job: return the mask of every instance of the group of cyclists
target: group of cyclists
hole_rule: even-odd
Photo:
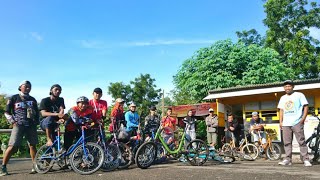
[[[13,127],[9,142],[9,146],[4,153],[1,172],[0,176],[9,175],[6,166],[11,156],[21,144],[22,137],[26,137],[30,150],[30,155],[33,162],[36,154],[36,145],[38,144],[37,125],[46,133],[46,145],[51,146],[55,138],[56,134],[55,130],[60,124],[64,124],[65,128],[63,149],[68,150],[82,134],[79,130],[79,125],[85,122],[89,119],[89,123],[91,127],[99,125],[104,125],[104,120],[106,119],[108,106],[106,101],[101,99],[103,93],[101,88],[95,88],[92,94],[93,98],[89,100],[86,96],[77,97],[76,104],[66,114],[64,100],[60,95],[62,91],[62,87],[58,84],[52,85],[49,92],[49,97],[43,98],[38,106],[36,99],[29,95],[32,86],[30,81],[22,81],[18,87],[19,93],[10,97],[7,103],[5,114],[6,119]],[[118,137],[122,139],[130,139],[135,137],[140,134],[140,118],[136,110],[136,104],[132,102],[129,106],[129,111],[125,112],[124,109],[125,100],[118,98],[115,103],[110,115],[111,123],[109,128],[110,132],[118,132]],[[150,109],[150,114],[145,118],[144,131],[148,138],[151,132],[158,128],[160,124],[164,127],[175,129],[177,121],[172,115],[172,109],[168,108],[166,116],[161,119],[156,112],[157,108],[153,105]],[[85,131],[86,136],[94,138],[95,128],[88,128]],[[33,167],[30,173],[37,173]],[[172,138],[167,140],[173,142]]]
[[[101,88],[94,88],[91,100],[84,96],[77,98],[75,107],[74,105],[66,114],[64,100],[60,95],[62,91],[62,87],[58,84],[52,85],[49,92],[49,96],[41,100],[39,107],[35,98],[30,96],[31,86],[31,81],[22,81],[18,86],[19,93],[11,96],[8,100],[5,112],[5,116],[7,120],[13,127],[8,146],[4,154],[0,176],[8,175],[7,164],[11,156],[20,145],[23,137],[26,136],[30,150],[30,155],[33,161],[35,160],[36,148],[36,144],[38,144],[37,125],[39,125],[46,135],[46,145],[51,146],[56,135],[55,130],[59,124],[63,123],[65,127],[64,140],[64,150],[68,150],[81,135],[79,128],[79,124],[86,122],[92,127],[100,125],[104,126],[104,120],[106,119],[108,106],[106,101],[101,100],[103,93]],[[129,111],[125,112],[124,107],[125,102],[122,98],[117,98],[110,115],[111,123],[109,127],[110,132],[118,132],[118,138],[125,139],[131,139],[139,136],[142,130],[140,126],[140,118],[136,110],[136,104],[132,102],[129,106]],[[150,113],[146,118],[143,131],[147,139],[151,137],[151,132],[154,132],[159,126],[176,131],[177,119],[172,116],[172,109],[168,108],[165,116],[161,118],[156,112],[156,106],[149,107]],[[209,149],[214,149],[217,143],[218,123],[218,118],[211,107],[205,121],[207,128],[207,141],[209,145]],[[262,139],[262,144],[266,143],[265,134],[263,133],[264,127],[263,121],[259,117],[257,112],[253,112],[250,124],[250,132],[252,133],[254,141],[257,142],[258,134]],[[196,119],[192,110],[189,110],[186,116],[183,120],[185,124],[185,131],[190,141],[196,139]],[[225,131],[227,138],[234,137],[237,143],[240,132],[239,124],[234,119],[233,114],[228,114]],[[175,147],[174,136],[169,135],[173,133],[164,131],[169,136],[164,136],[165,141]],[[87,128],[85,134],[89,137],[94,138],[95,128]],[[304,160],[305,166],[310,166],[309,160]],[[293,82],[283,84],[292,86],[293,90]],[[30,173],[37,173],[33,168]],[[284,162],[285,166],[290,163]],[[233,136],[229,135],[233,132]]]

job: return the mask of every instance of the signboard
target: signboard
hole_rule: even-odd
[[[304,126],[304,132],[306,141],[310,136],[311,136],[314,131],[314,128],[318,126],[319,120],[315,117],[311,116],[307,116]],[[298,143],[295,137],[295,136],[293,137],[292,148],[293,152],[297,152],[296,153],[300,152],[299,144]],[[311,151],[308,147],[308,151],[310,152]]]
[[[216,114],[217,109],[216,104],[217,103],[204,103],[200,104],[186,105],[172,106],[173,115],[174,114],[178,117],[183,117],[187,116],[187,112],[190,110],[192,110],[193,111],[195,116],[206,116],[210,113],[207,111],[211,108],[213,108]]]
[[[276,124],[266,124],[265,129],[271,129],[275,130],[277,134],[276,135],[276,139],[274,139],[271,141],[277,142],[281,142],[281,133],[279,123],[274,123]]]

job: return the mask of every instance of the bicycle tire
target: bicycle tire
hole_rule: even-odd
[[[106,172],[114,170],[118,168],[120,164],[119,165],[121,158],[121,154],[120,150],[116,145],[110,144],[105,148],[107,148],[105,152],[105,158],[102,166],[101,167],[102,170]]]
[[[229,143],[226,143],[222,146],[221,151],[223,152],[227,152],[232,150],[232,148],[230,144]]]
[[[268,159],[273,160],[279,160],[281,158],[282,152],[281,148],[278,144],[274,143],[273,144],[272,142],[270,147],[267,147],[267,151],[266,152]]]
[[[310,160],[313,162],[317,162],[319,159],[320,153],[319,149],[320,151],[320,138],[314,135],[313,135],[306,140],[307,147],[311,149],[311,153],[308,153],[309,155]],[[299,158],[302,160],[302,157]],[[318,138],[318,142],[317,140]],[[314,139],[314,143],[313,141]]]
[[[77,146],[71,154],[70,157],[70,163],[73,170],[77,173],[84,175],[92,174],[93,173],[100,169],[100,168],[103,164],[104,160],[104,151],[101,146],[100,146],[96,143],[91,142],[87,142],[84,146],[85,146],[85,149],[83,149],[83,145],[81,144]],[[84,152],[87,152],[87,156],[85,156]],[[92,166],[92,169],[88,169],[91,168]]]
[[[55,151],[51,146],[49,147],[45,145],[42,145],[38,150],[35,156],[35,160],[33,166],[37,173],[43,174],[48,172],[52,168],[55,161],[54,159],[55,157]],[[48,158],[47,156],[48,154]]]
[[[135,157],[135,161],[138,167],[142,169],[146,169],[152,165],[155,160],[157,156],[157,145],[153,142],[145,142],[147,143],[143,143],[137,150]]]
[[[118,169],[125,169],[129,167],[132,163],[133,159],[132,154],[132,152],[129,146],[124,143],[120,142],[119,142],[118,146],[121,153],[121,158],[119,164]]]
[[[258,149],[254,144],[250,144],[250,143],[245,145],[241,148],[240,152],[245,156],[242,157],[246,160],[255,160],[258,156],[259,154]]]
[[[209,156],[209,150],[207,144],[203,141],[198,139],[194,139],[196,140],[193,140],[187,145],[186,150],[187,151],[186,158],[189,163],[194,166],[200,166],[204,164],[207,160]]]

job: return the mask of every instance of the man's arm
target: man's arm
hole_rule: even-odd
[[[280,109],[279,112],[279,121],[280,129],[282,129],[283,119],[283,109]]]
[[[300,122],[300,124],[304,124],[305,121],[308,113],[308,105],[304,105],[303,110],[303,114],[302,118]]]

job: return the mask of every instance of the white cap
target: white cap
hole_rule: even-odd
[[[134,103],[132,103],[128,106],[131,107],[136,107],[136,104]]]
[[[210,111],[214,111],[213,107],[212,109],[211,107],[209,110],[210,113]]]
[[[125,101],[121,98],[117,98],[115,101],[120,103]]]
[[[252,112],[252,116],[254,116],[258,115],[258,112]]]

